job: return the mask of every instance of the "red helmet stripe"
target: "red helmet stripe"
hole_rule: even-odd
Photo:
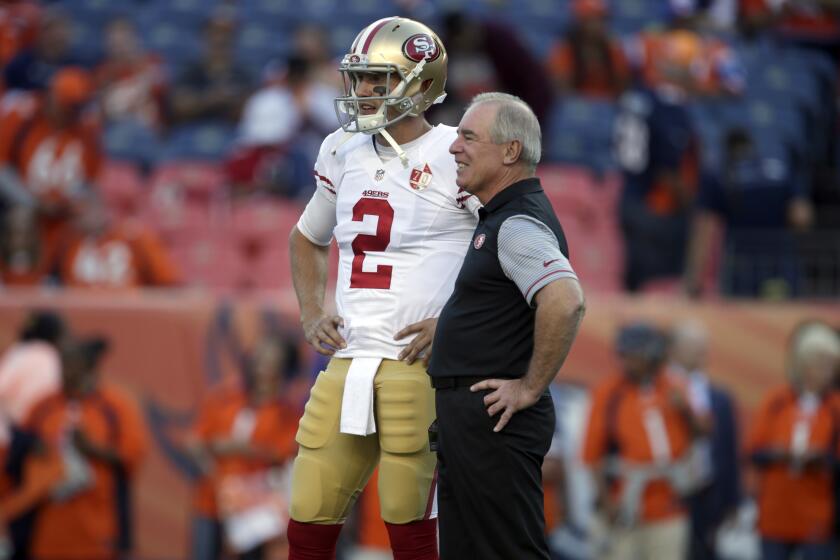
[[[382,20],[371,30],[366,39],[362,49],[362,54],[367,54],[371,43],[374,37],[379,30],[386,24],[396,18],[388,18]]]

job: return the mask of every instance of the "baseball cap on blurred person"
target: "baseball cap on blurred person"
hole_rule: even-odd
[[[94,89],[92,80],[89,73],[83,69],[78,67],[68,67],[60,70],[55,73],[50,82],[49,90],[54,99],[62,106],[74,106],[86,103],[90,99],[93,94]]]
[[[648,323],[638,322],[622,326],[618,332],[615,345],[617,353],[622,356],[629,355],[642,355],[650,359],[657,360],[664,359],[667,344],[665,335],[658,328]]]

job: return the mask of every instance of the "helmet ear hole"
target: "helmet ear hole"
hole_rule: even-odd
[[[424,80],[421,84],[420,91],[425,92],[429,89],[433,82],[433,80],[431,79],[426,79],[428,80]]]

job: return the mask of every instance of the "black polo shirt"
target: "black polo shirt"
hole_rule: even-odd
[[[473,239],[455,283],[454,291],[440,314],[433,345],[432,359],[428,370],[431,377],[480,376],[514,378],[523,376],[526,372],[533,352],[535,309],[529,305],[516,283],[507,277],[498,259],[498,232],[505,220],[516,215],[529,216],[545,224],[557,237],[562,254],[568,258],[568,248],[561,226],[537,178],[529,178],[513,184],[496,195],[479,212],[479,220]]]

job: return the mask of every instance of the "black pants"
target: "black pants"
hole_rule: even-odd
[[[438,429],[439,484],[438,491],[440,546],[440,560],[550,560],[545,534],[544,508],[541,471],[543,459],[549,449],[555,425],[554,405],[547,391],[534,406],[516,413],[500,433],[492,432],[499,417],[489,418],[482,398],[491,391],[471,393],[468,387],[436,390]]]

